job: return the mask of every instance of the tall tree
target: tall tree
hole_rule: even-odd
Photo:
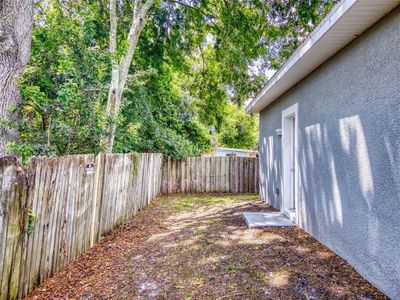
[[[17,130],[13,126],[16,120],[16,116],[15,109],[18,104],[20,97],[17,85],[17,80],[22,74],[25,66],[29,60],[33,21],[34,0],[0,0],[0,156],[8,153],[7,146],[9,142],[14,141],[18,138]]]
[[[205,86],[208,93],[218,94],[222,97],[210,96],[211,102],[206,105],[211,111],[211,119],[217,119],[221,116],[214,117],[215,105],[222,104],[220,98],[228,98],[225,91],[229,90],[231,100],[240,104],[259,89],[263,76],[249,74],[248,69],[250,65],[257,65],[263,68],[278,68],[308,33],[337,0],[291,0],[287,1],[277,0],[223,0],[157,0],[159,9],[155,12],[166,12],[166,22],[160,27],[160,31],[166,30],[171,40],[183,50],[202,61],[202,65],[194,68],[194,73],[198,73],[202,79],[196,78],[194,85],[199,87],[199,97],[203,98]],[[125,0],[120,1],[110,0],[110,50],[112,58],[112,76],[107,105],[107,114],[109,122],[109,131],[107,143],[107,151],[112,153],[116,127],[115,123],[119,113],[121,101],[138,41],[155,0]],[[126,39],[117,41],[118,34],[117,25],[117,3],[118,7],[133,5],[133,12],[127,11],[120,17],[126,19],[127,12],[131,17],[130,29]],[[209,76],[210,64],[206,56],[217,63],[215,76]],[[218,126],[218,121],[212,120],[210,127]],[[206,47],[210,49],[207,55]]]

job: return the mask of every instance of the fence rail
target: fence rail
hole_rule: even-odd
[[[26,168],[21,167],[14,157],[0,157],[0,299],[21,299],[37,285],[86,251],[117,225],[132,217],[160,193],[205,193],[209,192],[246,193],[258,193],[258,158],[223,158],[215,157],[187,158],[177,162],[167,158],[163,163],[161,154],[114,154],[112,155],[81,155],[49,158],[43,157],[33,158]]]
[[[162,171],[162,193],[166,194],[177,193],[258,193],[259,185],[259,165],[258,158],[238,157],[191,157],[176,161],[169,158],[164,161]]]

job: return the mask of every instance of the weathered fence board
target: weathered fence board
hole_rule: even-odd
[[[10,298],[15,298],[18,296],[19,276],[19,272],[14,272],[14,270],[20,270],[21,266],[23,235],[26,207],[27,207],[26,196],[27,195],[25,177],[21,175],[21,170],[18,166],[15,158],[9,157],[0,160],[0,251],[0,268],[1,290],[0,299],[6,299],[8,294]]]
[[[258,193],[258,158],[236,157],[190,157],[179,160],[174,160],[169,158],[164,161],[162,169],[162,194],[185,193]]]

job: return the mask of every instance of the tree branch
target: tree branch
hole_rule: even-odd
[[[138,13],[140,10],[140,0],[135,0],[134,5],[134,11],[133,18],[136,18]]]
[[[119,70],[120,77],[119,89],[121,94],[125,86],[128,75],[129,70],[138,41],[142,30],[143,30],[148,13],[152,5],[154,4],[155,0],[147,0],[140,8],[140,9],[137,13],[136,18],[133,18],[131,27],[128,36],[127,40],[128,44],[128,48],[126,53],[121,60],[120,65],[120,72]]]
[[[177,0],[170,0],[170,2],[186,7],[190,9],[195,10],[199,12],[204,15],[207,19],[208,20],[220,31],[220,29],[216,23],[215,24],[214,19],[217,19],[218,17],[209,13],[210,12],[206,12],[197,7],[193,6],[190,5]]]
[[[216,19],[217,17],[217,16],[209,14],[209,13],[204,11],[197,7],[193,6],[190,5],[177,0],[170,0],[170,2],[175,3],[182,6],[187,7],[187,8],[195,10],[199,12],[205,16],[207,17]]]
[[[110,42],[109,48],[110,46],[110,53],[113,57],[113,61],[115,59],[115,55],[117,47],[117,21],[116,4],[116,0],[110,0],[110,37],[109,44]]]

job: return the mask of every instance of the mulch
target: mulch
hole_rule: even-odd
[[[58,272],[35,289],[26,299],[308,299],[388,299],[364,279],[346,262],[299,228],[247,229],[240,213],[244,211],[268,211],[272,208],[257,200],[255,196],[185,196],[159,197],[131,220],[116,229],[76,261]]]

